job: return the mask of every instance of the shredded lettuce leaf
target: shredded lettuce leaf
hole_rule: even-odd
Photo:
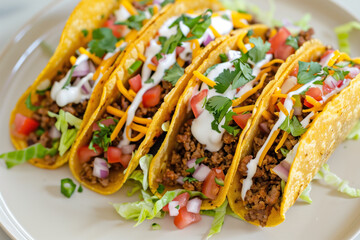
[[[76,138],[76,135],[81,126],[82,120],[72,115],[71,113],[60,110],[58,115],[54,113],[49,111],[48,115],[57,119],[55,126],[61,133],[60,144],[58,149],[59,151],[59,155],[62,157],[71,146],[74,142]],[[72,129],[67,129],[69,125],[76,127]]]
[[[194,197],[200,197],[206,199],[206,197],[203,193],[194,191],[189,191],[181,189],[170,191],[166,192],[160,200],[157,196],[152,196],[145,191],[141,190],[143,200],[134,202],[121,203],[117,204],[113,204],[113,206],[119,215],[126,219],[130,219],[138,222],[134,225],[137,226],[142,223],[145,219],[149,219],[160,218],[164,216],[164,212],[161,211],[163,207],[173,200],[177,196],[185,192],[189,193],[191,198]]]
[[[358,140],[360,136],[360,120],[354,127],[351,131],[349,135],[348,134],[347,139],[354,140]]]
[[[0,155],[0,159],[4,159],[7,167],[9,169],[15,166],[23,163],[31,159],[36,158],[43,158],[47,155],[53,156],[57,154],[58,150],[57,151],[59,143],[57,142],[56,142],[51,149],[45,148],[42,144],[38,143],[24,149],[10,152],[6,153]]]
[[[150,154],[146,154],[146,155],[140,158],[139,163],[141,170],[142,168],[143,174],[143,178],[142,182],[143,190],[146,191],[148,187],[148,174],[150,163],[153,157],[154,156]]]
[[[353,21],[337,27],[335,28],[335,32],[337,36],[338,40],[339,48],[340,51],[350,54],[350,49],[349,36],[350,32],[354,29],[360,30],[360,22]]]
[[[309,183],[309,184],[304,190],[299,197],[302,200],[310,204],[312,203],[312,200],[310,196],[311,188],[311,183]]]
[[[357,188],[350,187],[348,181],[343,180],[333,173],[331,172],[328,164],[324,164],[321,168],[317,174],[314,179],[321,179],[325,181],[325,183],[331,186],[336,187],[339,192],[344,193],[351,197],[357,198],[360,197],[360,189],[355,189]]]
[[[216,234],[220,232],[222,227],[223,226],[227,208],[228,204],[227,198],[222,205],[214,210],[214,219],[211,225],[211,227],[206,239],[212,238],[211,237],[215,234]]]
[[[136,170],[129,176],[129,180],[134,180],[134,183],[132,184],[132,188],[131,190],[127,192],[127,196],[129,197],[133,195],[137,192],[141,190],[142,188],[144,176],[143,172],[140,170]],[[131,182],[127,181],[128,184],[131,184],[129,183]]]

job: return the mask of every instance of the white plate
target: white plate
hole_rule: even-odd
[[[126,198],[126,188],[111,196],[101,196],[85,189],[83,193],[75,193],[69,200],[60,194],[60,179],[72,176],[67,166],[54,171],[39,169],[27,164],[9,170],[0,165],[0,221],[3,227],[13,238],[20,239],[158,239],[202,239],[207,233],[213,218],[203,217],[202,221],[183,230],[177,230],[169,217],[158,220],[145,222],[137,228],[133,228],[134,222],[122,220],[108,203],[136,200],[134,198]],[[312,192],[313,204],[309,205],[298,202],[288,211],[286,221],[276,228],[259,228],[227,216],[221,233],[213,238],[216,239],[352,239],[360,232],[360,200],[348,198],[325,186],[315,182]],[[8,122],[10,114],[17,100],[36,77],[46,64],[48,57],[38,45],[43,39],[55,47],[62,28],[68,15],[76,4],[71,0],[63,0],[50,7],[26,25],[6,49],[0,59],[0,95],[3,99],[0,103],[0,132],[4,134],[0,141],[0,153],[13,150],[8,135]],[[336,39],[332,29],[336,26],[355,19],[351,15],[334,4],[325,0],[311,0],[295,1],[277,0],[276,16],[297,20],[305,13],[310,12],[313,18],[311,24],[316,30],[316,36],[328,44],[336,45]],[[360,164],[358,151],[360,141],[347,141],[338,148],[329,161],[332,170],[355,186],[360,187]],[[354,41],[360,37],[356,34],[352,36],[353,56],[360,55],[360,46]],[[158,231],[151,231],[151,222],[159,223],[162,229]],[[266,1],[258,0],[255,3],[267,9]]]

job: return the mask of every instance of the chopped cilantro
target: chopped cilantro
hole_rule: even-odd
[[[151,79],[146,80],[145,83],[150,84],[150,83],[154,83],[154,79],[150,78]]]
[[[38,128],[38,130],[37,128],[35,132],[36,136],[40,136],[44,134],[45,130],[41,127]]]
[[[154,8],[153,7],[149,7],[148,10],[152,17],[154,14]]]
[[[39,109],[40,108],[42,107],[40,106],[36,106],[32,104],[31,99],[31,93],[30,93],[25,102],[26,107],[30,110],[33,111],[35,111]]]
[[[191,167],[193,168],[186,169],[185,171],[191,173],[192,175],[195,171],[195,167]]]
[[[162,8],[163,7],[167,5],[167,4],[174,3],[175,0],[166,0],[164,1],[160,4]]]
[[[242,130],[237,126],[230,126],[229,124],[231,120],[232,122],[233,118],[231,118],[237,114],[232,111],[230,111],[226,113],[225,117],[225,121],[224,125],[221,126],[229,133],[234,136],[235,136]]]
[[[82,193],[83,192],[83,188],[82,185],[79,185],[77,192]]]
[[[164,192],[165,188],[166,187],[162,184],[159,184],[158,189],[157,187],[157,191],[160,195],[161,194]]]
[[[297,77],[298,79],[298,83],[301,84],[305,84],[315,79],[317,77],[316,73],[317,75],[321,70],[321,66],[319,63],[315,62],[305,62],[299,61],[299,69]]]
[[[254,33],[254,30],[252,29],[250,29],[247,34],[247,37],[251,37]]]
[[[289,152],[290,151],[285,148],[280,148],[280,150],[283,156],[286,157]]]
[[[221,62],[227,62],[228,60],[228,58],[226,54],[222,53],[220,54],[219,55]]]
[[[231,69],[225,69],[223,72],[218,75],[215,79],[216,84],[214,87],[215,90],[216,88],[216,92],[220,93],[224,93],[228,88],[231,84],[237,75],[238,73],[236,70],[232,71],[229,70]]]
[[[207,102],[206,101],[205,109],[212,113],[214,117],[214,121],[211,123],[212,127],[212,129],[218,132],[220,132],[218,126],[227,113],[229,109],[232,105],[232,101],[229,98],[221,96],[214,96],[210,98],[209,98]]]
[[[181,207],[178,205],[174,208],[179,209]]]
[[[74,70],[75,69],[77,65],[73,65],[71,69],[67,79],[65,83],[62,88],[63,89],[67,88],[70,84],[71,80]]]
[[[222,18],[226,20],[230,21],[230,18],[226,15],[224,14],[220,16],[222,17]]]
[[[299,48],[298,42],[298,38],[296,37],[294,37],[290,35],[286,40],[286,45],[288,45],[292,47],[296,50]]]
[[[271,46],[272,45],[268,42],[266,42],[264,43],[261,37],[257,37],[259,38],[250,38],[249,42],[254,44],[254,47],[250,49],[248,53],[251,60],[255,63],[256,63],[264,59],[266,54],[269,50]]]
[[[175,63],[171,68],[166,70],[165,73],[165,77],[164,75],[163,80],[170,82],[173,86],[175,86],[177,82],[184,74],[184,69],[177,63]]]
[[[86,29],[85,29],[81,30],[81,31],[84,37],[87,37],[88,35],[88,30]]]
[[[137,15],[133,15],[129,17],[126,21],[118,22],[117,22],[114,24],[121,25],[125,25],[130,29],[134,29],[138,31],[142,28],[143,24],[142,23],[146,18],[146,16],[144,12],[140,11],[139,10]]]
[[[112,30],[109,28],[99,28],[94,30],[92,35],[93,39],[90,41],[88,45],[90,49],[90,52],[94,54],[98,57],[102,58],[105,54],[109,52],[113,52],[116,48],[117,39],[113,34]]]
[[[89,149],[93,150],[96,152],[94,145],[98,145],[100,147],[106,152],[111,143],[111,139],[110,137],[116,126],[116,123],[119,121],[115,119],[114,120],[115,124],[114,124],[107,126],[106,126],[100,122],[102,121],[97,122],[96,124],[99,126],[100,130],[97,130],[93,132],[93,135],[91,141],[89,145]]]
[[[237,72],[237,74],[232,84],[232,89],[236,89],[244,85],[249,82],[255,78],[252,74],[252,70],[251,66],[247,63],[247,54],[244,54],[241,59],[234,60],[234,64]]]
[[[294,116],[291,120],[288,115],[285,120],[280,126],[279,128],[289,133],[291,133],[291,135],[295,137],[300,136],[305,133],[307,129],[303,127],[296,117]]]
[[[51,86],[48,87],[48,88],[41,90],[36,90],[36,94],[40,95],[44,96],[42,95],[45,95],[46,91],[49,91],[51,88]]]
[[[198,181],[198,180],[192,177],[184,177],[183,181],[185,182],[186,181],[190,182],[189,183]]]

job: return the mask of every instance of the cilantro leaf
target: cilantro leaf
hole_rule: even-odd
[[[190,182],[189,183],[198,181],[198,180],[192,177],[184,177],[183,181],[185,182],[186,181]]]
[[[283,156],[286,157],[289,152],[289,150],[285,148],[280,148],[280,150]]]
[[[162,184],[159,184],[158,189],[157,187],[157,192],[161,194],[162,193],[164,192],[165,188],[166,187]]]
[[[113,34],[112,30],[108,28],[98,28],[100,29],[95,29],[93,32],[93,38],[89,43],[88,45],[90,49],[90,52],[94,54],[98,57],[102,58],[105,54],[109,52],[113,52],[116,48],[117,39]]]
[[[143,24],[142,23],[146,18],[146,16],[144,12],[140,11],[139,10],[137,15],[133,15],[129,17],[126,21],[118,22],[114,23],[117,25],[125,25],[130,29],[134,29],[138,31],[142,28]]]
[[[163,80],[170,82],[173,86],[175,86],[177,82],[184,74],[184,68],[180,67],[181,66],[177,63],[175,63],[171,68],[166,70],[165,73],[165,77],[164,75]]]
[[[230,69],[225,69],[223,72],[218,75],[215,79],[216,84],[214,87],[218,93],[224,93],[228,88],[235,78],[237,76],[238,72],[234,70],[235,71],[230,71]]]
[[[173,53],[177,46],[181,43],[181,39],[183,38],[182,32],[178,30],[176,34],[172,35],[164,41],[162,45],[162,49],[160,52],[160,53],[169,54]]]
[[[195,164],[198,164],[202,162],[205,158],[206,157],[204,157],[196,159]]]
[[[219,55],[221,62],[227,62],[228,60],[228,58],[226,54],[222,53],[220,54]]]
[[[255,63],[256,63],[264,59],[266,54],[269,50],[271,46],[272,45],[268,42],[266,42],[264,43],[261,37],[257,37],[259,38],[250,38],[249,42],[254,44],[254,48],[250,49],[248,53],[251,60]]]
[[[224,125],[221,126],[230,134],[234,136],[235,136],[242,130],[237,126],[230,126],[229,124],[231,120],[232,122],[233,118],[231,118],[237,114],[232,111],[229,111],[225,116],[225,121]]]
[[[286,45],[288,45],[292,47],[296,50],[299,48],[298,39],[297,37],[294,37],[290,35],[286,40]]]
[[[26,107],[30,110],[33,111],[35,111],[39,109],[40,108],[42,107],[40,106],[36,106],[32,104],[31,99],[31,93],[30,93],[25,102]]]
[[[161,7],[163,7],[168,4],[173,3],[174,3],[175,0],[164,0],[161,4],[160,3]]]
[[[119,120],[114,119],[115,124],[114,124],[107,126],[106,126],[100,122],[102,121],[97,122],[96,124],[99,126],[100,130],[94,131],[93,134],[91,141],[89,145],[89,149],[96,151],[94,144],[99,146],[100,147],[106,152],[111,143],[111,135],[115,128],[118,121]]]
[[[85,29],[81,30],[81,31],[84,37],[87,37],[88,35],[88,30],[86,29]]]
[[[232,101],[229,98],[221,96],[214,96],[210,98],[209,98],[205,105],[205,109],[212,113],[214,117],[214,121],[211,123],[212,127],[212,129],[218,132],[220,132],[218,126],[227,113],[229,109],[232,105]]]
[[[305,84],[315,79],[317,77],[316,73],[317,75],[321,70],[321,66],[319,63],[315,62],[305,62],[299,61],[299,69],[297,77],[298,79],[298,83],[301,84]]]
[[[289,116],[287,116],[284,122],[280,125],[280,129],[289,133],[291,133],[291,135],[295,137],[300,136],[305,133],[307,129],[303,127],[299,121],[295,116],[290,120]]]
[[[237,72],[237,74],[233,80],[232,87],[232,89],[236,89],[244,85],[249,82],[255,78],[252,74],[252,69],[250,65],[248,63],[244,62],[242,58],[238,59],[233,61]],[[243,54],[246,55],[248,54]]]
[[[334,79],[338,81],[340,80],[344,80],[345,76],[350,73],[348,72],[350,71],[344,71],[340,69],[334,68],[332,68],[330,69],[334,71],[334,74],[332,75]]]
[[[193,168],[186,169],[185,171],[191,173],[192,175],[195,171],[195,167],[191,167]]]

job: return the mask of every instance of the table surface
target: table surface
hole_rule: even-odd
[[[36,15],[46,6],[57,0],[10,0],[0,0],[0,53],[5,49],[7,45],[10,41],[15,35],[22,26],[27,23],[30,19]],[[360,0],[328,0],[338,3],[350,12],[354,14],[360,14]],[[6,233],[0,228],[0,240],[10,240]],[[360,236],[359,236],[354,240],[360,240]]]

